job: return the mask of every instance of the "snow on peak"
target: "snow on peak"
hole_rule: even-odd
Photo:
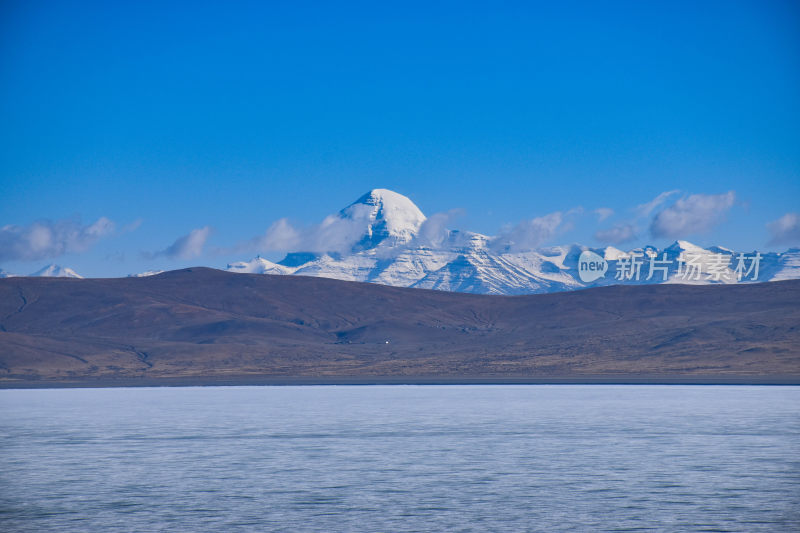
[[[134,278],[148,277],[164,273],[164,270],[149,270],[139,273],[133,274],[129,274],[128,277],[136,277]]]
[[[616,261],[620,259],[628,256],[629,254],[615,247],[611,246],[607,246],[603,251],[603,258],[608,261]]]
[[[9,272],[2,269],[0,269],[0,278],[4,278],[17,277],[17,275]]]
[[[365,223],[364,232],[361,239],[356,245],[356,249],[367,249],[372,248],[385,241],[392,245],[410,242],[417,234],[418,230],[426,218],[419,208],[408,198],[391,190],[383,189],[373,189],[348,206],[339,213],[341,218]]]
[[[242,273],[269,274],[283,275],[293,273],[294,269],[278,264],[272,262],[259,256],[248,262],[239,262],[226,265],[228,271]]]
[[[612,247],[592,248],[577,243],[515,252],[492,244],[497,238],[466,231],[451,230],[445,227],[447,219],[433,214],[429,220],[409,198],[387,189],[373,189],[340,211],[325,218],[302,249],[289,253],[277,263],[258,257],[250,261],[228,264],[228,271],[236,272],[312,276],[352,281],[371,282],[400,287],[412,287],[489,294],[525,294],[551,292],[622,283],[680,283],[701,284],[760,281],[800,278],[800,251],[762,254],[757,280],[735,275],[731,250],[717,246],[704,248],[681,239],[664,249],[649,245],[630,249]],[[583,282],[579,272],[579,257],[586,250],[596,253],[608,262],[608,275],[589,283]],[[618,275],[635,264],[635,277]],[[688,261],[692,262],[692,274],[686,266]]]
[[[684,251],[699,253],[706,253],[707,251],[701,247],[694,244],[688,241],[682,240],[677,240],[672,244],[664,250],[677,252]]]
[[[62,267],[55,264],[51,264],[29,275],[32,277],[62,277],[83,279],[83,277],[70,268]]]

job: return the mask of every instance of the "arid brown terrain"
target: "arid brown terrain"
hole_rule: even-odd
[[[555,294],[509,297],[460,294],[307,277],[235,274],[204,268],[192,268],[144,278],[94,279],[16,278],[0,279],[0,386],[210,383],[290,383],[478,381],[533,382],[588,381],[800,383],[800,280],[735,286],[618,286]]]

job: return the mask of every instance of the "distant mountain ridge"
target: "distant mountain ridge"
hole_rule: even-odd
[[[339,213],[340,218],[362,223],[360,235],[353,246],[344,252],[293,252],[277,263],[260,257],[227,265],[228,272],[313,276],[352,281],[362,281],[400,287],[424,288],[457,292],[506,295],[548,293],[605,285],[670,283],[707,284],[800,279],[800,249],[791,249],[785,252],[760,254],[757,275],[742,276],[735,270],[741,254],[721,247],[702,248],[687,241],[677,241],[663,250],[651,246],[629,250],[621,250],[614,247],[591,248],[577,244],[547,247],[523,252],[497,246],[492,237],[477,233],[442,229],[434,240],[425,231],[427,218],[409,198],[385,189],[374,189]],[[608,275],[589,283],[581,281],[578,270],[580,253],[589,250],[609,262]],[[637,262],[639,275],[617,278],[619,271]],[[686,273],[678,259],[691,259],[698,269]],[[649,268],[657,264],[667,268],[648,278]],[[755,256],[750,252],[744,256],[745,268],[749,268]]]
[[[54,264],[50,264],[28,275],[28,277],[57,277],[83,279],[83,276],[74,271],[73,269]],[[22,276],[8,272],[0,268],[0,278],[5,278],[22,277]]]
[[[626,250],[611,246],[596,248],[575,244],[521,251],[513,244],[498,242],[498,238],[472,232],[446,229],[436,214],[429,218],[408,198],[388,189],[373,189],[322,222],[308,249],[291,252],[277,263],[258,256],[250,260],[231,263],[225,267],[229,272],[284,275],[298,275],[367,282],[398,287],[421,288],[464,293],[510,295],[550,293],[617,284],[679,283],[696,285],[800,279],[800,249],[795,248],[779,253],[761,253],[756,270],[744,275],[752,264],[754,252],[741,253],[718,246],[703,248],[682,239],[662,249],[651,246]],[[608,270],[604,276],[589,282],[582,281],[579,271],[579,260],[583,252],[591,252],[607,262]],[[28,276],[83,278],[75,270],[51,264]],[[151,270],[128,276],[143,277],[158,274],[162,270]],[[0,269],[0,278],[18,276]]]
[[[363,383],[386,379],[413,384],[425,380],[584,380],[588,379],[680,382],[687,379],[745,383],[800,383],[800,280],[721,286],[692,287],[683,285],[614,286],[553,294],[510,297],[409,289],[302,276],[243,275],[204,268],[192,268],[138,278],[75,279],[22,277],[0,280],[0,387],[63,384],[127,385],[160,384],[166,379],[184,379],[183,384],[246,383],[251,379],[288,383],[297,378],[320,384],[340,379]]]

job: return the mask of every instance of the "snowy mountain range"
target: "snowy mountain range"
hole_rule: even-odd
[[[126,277],[133,277],[137,278],[148,277],[160,274],[164,272],[163,270],[151,270],[143,272],[134,274],[130,274]]]
[[[83,279],[83,276],[80,275],[72,269],[53,264],[50,264],[37,271],[28,275],[30,277],[61,277]],[[0,269],[0,278],[4,278],[19,277],[19,275],[10,273],[4,270]]]
[[[323,222],[308,242],[311,250],[292,252],[276,263],[260,257],[226,265],[229,272],[286,275],[303,275],[397,286],[469,293],[510,295],[546,293],[617,284],[679,283],[689,284],[744,283],[800,278],[800,249],[794,248],[781,253],[737,252],[717,246],[705,248],[680,240],[663,249],[650,246],[628,250],[613,247],[593,248],[576,244],[528,250],[507,239],[445,228],[446,219],[437,214],[429,218],[407,197],[387,189],[374,189]],[[33,277],[83,277],[71,269],[51,264],[29,275]],[[605,264],[605,274],[586,282],[580,272],[591,261]],[[143,277],[161,274],[159,269],[128,276]],[[16,276],[0,269],[0,278]]]
[[[625,251],[613,247],[591,248],[577,244],[522,251],[495,238],[477,233],[448,230],[426,217],[409,198],[385,189],[374,189],[338,213],[336,223],[347,224],[356,229],[351,247],[338,251],[290,253],[277,263],[258,257],[226,266],[230,272],[314,276],[398,286],[471,293],[512,295],[556,292],[587,287],[626,283],[676,283],[699,284],[750,282],[800,278],[800,249],[791,249],[782,253],[740,253],[720,247],[702,248],[686,241],[677,241],[663,250],[651,246]],[[608,266],[606,275],[590,282],[581,281],[579,260],[584,252],[591,252]]]

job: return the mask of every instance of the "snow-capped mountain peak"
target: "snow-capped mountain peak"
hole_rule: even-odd
[[[663,251],[679,254],[682,252],[697,253],[701,254],[708,253],[708,251],[688,241],[684,240],[677,240]]]
[[[250,261],[245,262],[245,261],[229,264],[227,266],[227,270],[234,272],[245,273],[268,274],[291,274],[295,269],[278,264],[257,256],[257,257]]]
[[[354,250],[363,250],[373,248],[380,244],[395,245],[408,243],[416,236],[422,223],[427,219],[421,211],[409,198],[388,189],[373,189],[345,208],[338,214],[341,218],[358,222],[364,223],[363,233]]]
[[[148,277],[160,274],[164,272],[164,270],[150,270],[142,272],[128,275],[129,278],[137,278]]]
[[[491,245],[495,238],[477,233],[446,228],[436,214],[429,220],[409,198],[386,189],[373,189],[335,215],[328,216],[319,227],[318,245],[291,253],[277,263],[258,257],[250,261],[228,264],[228,270],[233,272],[312,276],[399,286],[474,293],[511,295],[555,292],[589,287],[627,283],[635,284],[656,283],[706,284],[752,282],[800,278],[800,250],[790,250],[784,253],[741,254],[719,246],[705,248],[681,239],[662,249],[650,245],[626,250],[613,247],[593,248],[576,243],[529,250],[514,250]],[[586,282],[581,274],[583,252],[591,252],[606,264],[605,275]]]
[[[50,264],[35,272],[29,275],[32,277],[62,277],[83,279],[83,277],[70,268],[64,267],[54,264]]]

